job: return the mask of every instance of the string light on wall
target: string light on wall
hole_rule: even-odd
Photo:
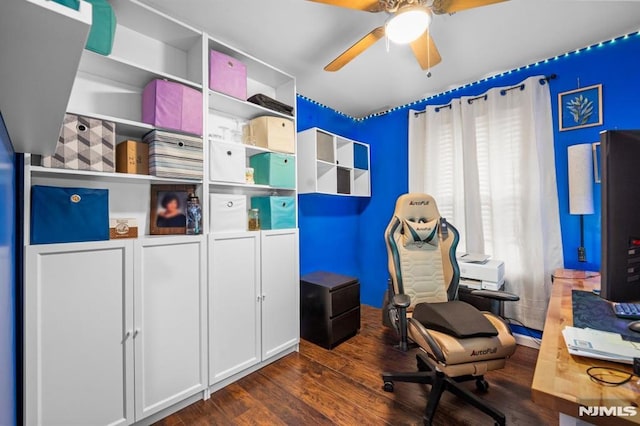
[[[320,107],[330,110],[335,113],[341,116],[352,119],[352,120],[357,121],[358,119],[343,112],[334,109],[328,106],[314,100],[305,96],[300,94],[296,94],[297,98],[301,99],[308,102]]]
[[[337,114],[351,119],[356,122],[361,122],[365,120],[412,107],[420,104],[424,104],[434,99],[448,95],[453,93],[482,83],[536,66],[549,63],[550,60],[559,60],[562,56],[564,58],[579,54],[584,51],[589,51],[593,48],[604,46],[608,44],[612,44],[619,40],[627,39],[634,36],[640,36],[640,31],[637,31],[594,44],[550,58],[548,58],[488,77],[470,83],[433,95],[402,105],[384,111],[371,114],[361,118],[357,118],[336,110],[302,95],[298,94],[297,97],[321,107],[331,110]]]

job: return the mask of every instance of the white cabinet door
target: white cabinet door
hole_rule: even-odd
[[[135,261],[135,292],[134,321],[136,414],[137,421],[172,405],[204,389],[206,376],[206,306],[205,253],[204,238],[200,236],[172,236],[140,239],[136,242]]]
[[[261,265],[262,291],[262,358],[265,360],[292,346],[296,345],[299,341],[299,284],[298,229],[288,229],[286,230],[263,231],[261,239],[262,260]]]
[[[126,425],[133,423],[133,346],[131,342],[131,331],[133,324],[133,283],[132,244],[129,240],[104,242],[29,246],[26,251],[25,314],[25,425]]]
[[[244,232],[240,233],[217,233],[209,236],[209,259],[210,270],[209,293],[209,345],[210,361],[209,384],[211,385],[260,362],[260,232]]]

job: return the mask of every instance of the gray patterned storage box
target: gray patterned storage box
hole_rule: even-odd
[[[70,114],[66,114],[54,156],[42,156],[42,166],[46,167],[63,168],[79,170],[87,170],[105,172],[115,172],[115,123],[107,121]]]

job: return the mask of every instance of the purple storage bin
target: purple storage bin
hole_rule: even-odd
[[[178,83],[164,80],[156,79],[147,84],[142,94],[142,121],[159,128],[176,130],[197,135],[202,135],[203,108],[202,103],[202,93],[197,90]]]
[[[210,89],[244,100],[247,100],[247,72],[246,65],[234,58],[211,49],[210,54],[209,83]]]

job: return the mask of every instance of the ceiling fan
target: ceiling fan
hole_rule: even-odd
[[[380,12],[386,12],[391,15],[384,26],[377,27],[349,48],[325,67],[325,71],[338,71],[357,56],[385,36],[391,41],[398,44],[410,44],[414,54],[423,70],[428,70],[440,62],[441,57],[435,44],[428,31],[433,14],[449,14],[464,10],[502,2],[508,0],[307,0],[314,2],[375,13]]]

